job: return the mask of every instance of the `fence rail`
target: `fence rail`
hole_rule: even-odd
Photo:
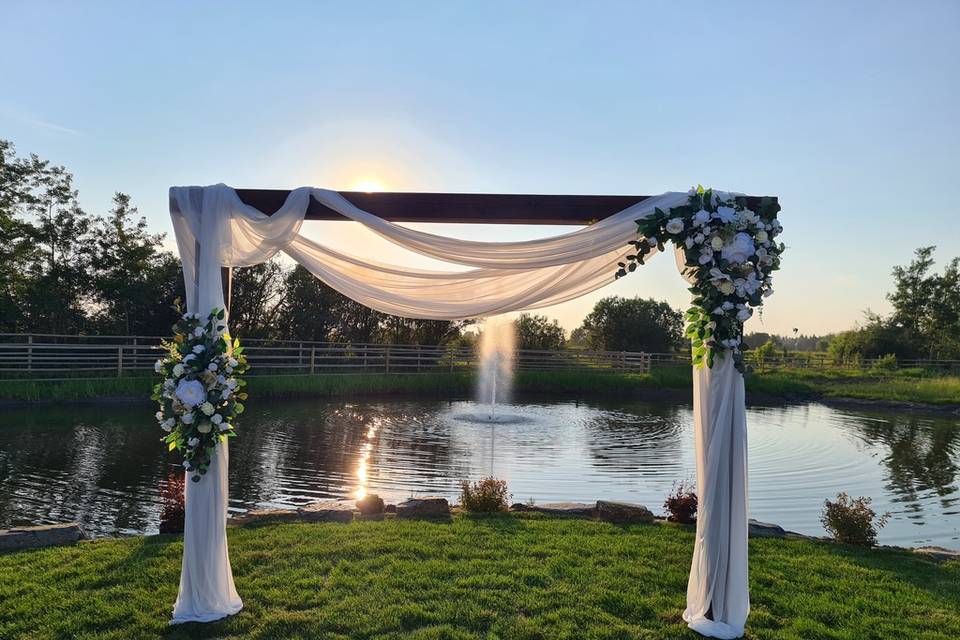
[[[252,374],[370,373],[405,373],[473,370],[478,364],[477,354],[471,348],[433,345],[349,344],[324,342],[245,339],[244,346],[253,369]],[[163,353],[159,336],[75,336],[52,334],[0,334],[0,377],[32,379],[85,376],[118,376],[151,371],[154,363]],[[655,353],[567,349],[558,351],[519,350],[516,355],[516,369],[541,371],[592,370],[644,373],[657,366],[689,364],[689,356],[681,353]],[[889,366],[890,362],[880,359],[837,363],[826,353],[798,353],[761,357],[757,352],[747,351],[746,361],[761,371],[773,369],[852,370]],[[900,360],[896,366],[960,372],[960,360]]]

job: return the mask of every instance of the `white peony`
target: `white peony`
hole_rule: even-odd
[[[205,401],[206,397],[205,389],[200,381],[196,380],[188,380],[184,379],[179,382],[176,389],[176,397],[186,406],[191,408]]]
[[[684,230],[684,225],[683,221],[679,218],[673,218],[666,223],[665,227],[667,232],[675,235],[680,233]]]
[[[221,424],[223,421],[223,417],[219,414],[213,414],[211,417],[211,422],[213,422],[213,424]]]
[[[729,244],[723,247],[722,252],[722,257],[726,260],[733,263],[741,263],[745,261],[755,253],[755,248],[753,240],[748,233],[741,232],[736,234]]]
[[[204,421],[199,423],[196,430],[200,433],[205,434],[210,432],[212,428],[212,424],[208,421]]]
[[[732,207],[726,206],[717,207],[717,211],[713,215],[713,217],[718,219],[725,224],[735,222],[737,218],[737,212]]]
[[[209,402],[204,402],[200,407],[201,412],[205,415],[209,416],[213,414],[215,410],[214,406]]]
[[[710,219],[710,212],[704,209],[702,209],[694,215],[692,220],[694,225],[698,226],[702,226],[708,223]]]
[[[722,249],[724,245],[723,239],[719,236],[715,236],[711,238],[711,246],[713,249],[718,251]]]
[[[205,346],[203,345],[198,345],[200,344],[193,346],[193,352],[198,355],[204,352],[205,350]]]
[[[725,295],[730,295],[735,289],[734,285],[731,281],[727,280],[720,283],[717,288]]]
[[[184,368],[182,364],[179,363],[174,366],[173,371],[173,375],[178,378],[182,376],[184,373]]]

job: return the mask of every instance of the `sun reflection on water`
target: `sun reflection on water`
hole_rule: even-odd
[[[379,420],[374,419],[368,428],[364,437],[364,441],[360,449],[360,454],[357,467],[356,474],[358,485],[354,493],[355,499],[359,500],[364,498],[367,494],[367,488],[368,480],[367,476],[368,464],[379,428]]]

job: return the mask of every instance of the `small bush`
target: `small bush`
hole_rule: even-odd
[[[837,501],[825,500],[824,509],[821,515],[821,522],[826,530],[836,541],[856,545],[871,546],[876,545],[878,530],[884,526],[890,517],[889,513],[878,517],[874,510],[870,507],[871,499],[866,497],[851,498],[848,494],[842,492],[837,495]]]
[[[184,491],[184,472],[173,472],[169,476],[161,491],[161,496],[163,505],[160,516],[159,533],[183,533],[185,513],[183,497]]]
[[[698,506],[698,498],[692,486],[686,482],[674,483],[672,492],[668,496],[664,504],[664,508],[668,514],[668,520],[675,522],[687,524],[691,524],[695,523]]]
[[[493,513],[507,510],[511,494],[508,493],[506,481],[488,477],[472,484],[466,480],[461,481],[461,494],[460,501],[463,508],[470,512],[481,513]]]
[[[872,365],[872,369],[880,371],[895,371],[898,367],[898,363],[896,355],[892,353],[889,353],[876,359]]]

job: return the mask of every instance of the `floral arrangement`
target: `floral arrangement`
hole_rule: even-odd
[[[748,208],[746,197],[699,187],[689,190],[687,204],[664,210],[656,208],[652,216],[637,221],[639,238],[628,243],[637,250],[618,265],[617,278],[634,271],[655,248],[663,251],[667,240],[684,249],[685,277],[691,282],[692,304],[685,316],[687,322],[686,335],[691,341],[694,366],[713,366],[716,358],[731,352],[738,370],[745,371],[742,350],[743,324],[773,291],[771,273],[778,269],[785,246],[774,240],[783,229],[776,217],[780,207],[773,198],[763,198],[756,212]]]
[[[217,445],[226,438],[235,436],[234,419],[245,410],[242,402],[248,395],[241,389],[247,383],[239,378],[249,368],[238,340],[230,341],[229,335],[225,333],[224,310],[215,308],[204,322],[197,313],[185,313],[173,328],[174,338],[162,343],[168,354],[155,363],[155,371],[163,376],[163,381],[155,386],[152,397],[160,404],[156,417],[166,435],[162,439],[170,451],[177,449],[183,453],[185,469],[193,474],[191,480],[198,481],[207,472]]]

